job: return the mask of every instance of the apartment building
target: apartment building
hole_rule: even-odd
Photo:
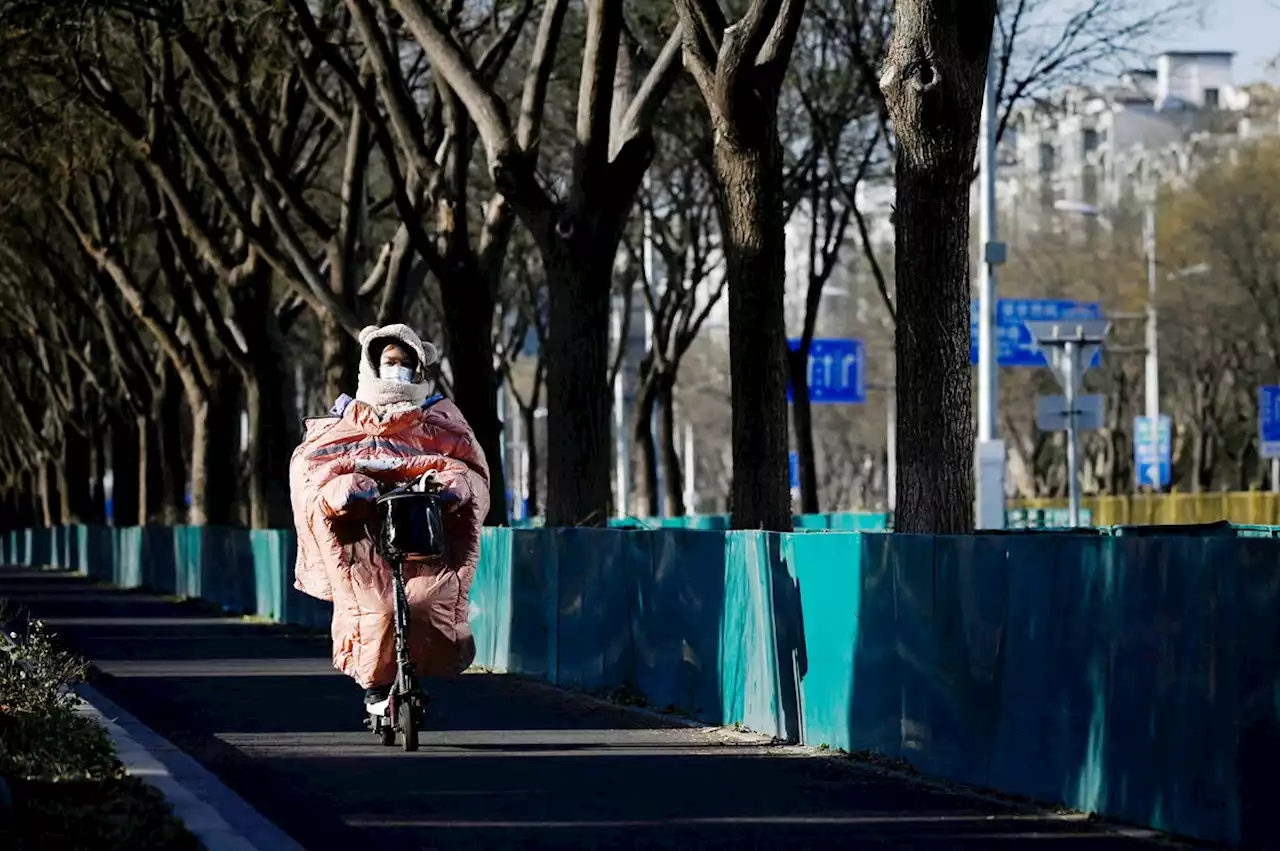
[[[1077,201],[1108,209],[1151,188],[1157,182],[1180,183],[1190,178],[1202,165],[1242,139],[1276,131],[1277,125],[1263,87],[1240,86],[1234,81],[1231,52],[1168,51],[1157,57],[1154,68],[1132,68],[1104,86],[1074,85],[1015,109],[1001,145],[998,191],[1001,208],[1013,228],[1034,227],[1056,200]]]

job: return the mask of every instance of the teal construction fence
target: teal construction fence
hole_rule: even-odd
[[[1280,845],[1273,776],[1280,763],[1280,544],[1271,528],[1212,527],[1009,533],[961,537],[848,533],[488,529],[474,592],[478,665],[589,690],[629,685],[658,708],[673,707],[718,724],[736,724],[809,744],[895,756],[930,774],[1082,809],[1186,835],[1262,848]],[[202,529],[65,527],[0,535],[5,563],[62,565],[114,584],[203,597],[229,609],[319,628],[328,626],[329,606],[292,590],[293,533]]]
[[[892,515],[884,512],[836,512],[820,514],[795,515],[792,526],[797,530],[861,531],[870,532],[891,529]],[[616,518],[609,521],[610,528],[631,529],[695,529],[707,531],[727,531],[731,526],[731,517],[727,514],[714,514],[650,518]],[[1068,512],[1058,509],[1014,509],[1006,511],[1006,527],[1010,529],[1035,529],[1062,528],[1068,526]],[[543,524],[541,517],[515,521],[511,525],[521,528],[540,528]],[[1092,526],[1092,512],[1083,508],[1080,512],[1080,526]]]

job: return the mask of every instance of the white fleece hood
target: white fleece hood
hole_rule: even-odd
[[[429,396],[432,386],[425,378],[426,369],[439,361],[439,354],[434,345],[421,339],[411,328],[402,324],[393,324],[382,327],[368,326],[360,332],[359,341],[361,351],[356,399],[372,406],[383,414],[420,407]],[[415,354],[420,366],[414,382],[408,383],[383,379],[379,375],[379,366],[369,345],[376,340],[393,340],[401,343]]]

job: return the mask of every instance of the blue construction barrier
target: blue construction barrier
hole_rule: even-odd
[[[883,512],[836,512],[834,513],[796,515],[793,519],[793,528],[797,531],[885,531],[891,528],[891,514]],[[727,514],[715,514],[657,518],[614,518],[609,521],[610,528],[623,529],[651,529],[672,528],[726,531],[730,529],[731,517]],[[1065,528],[1068,524],[1068,512],[1063,509],[1011,509],[1006,512],[1006,528],[1019,530]],[[513,521],[512,526],[516,528],[543,528],[543,518],[537,517]],[[1080,527],[1092,527],[1092,512],[1088,509],[1080,509]],[[1250,527],[1262,529],[1267,527]]]
[[[1280,543],[1272,529],[1215,525],[1195,528],[1102,530],[1102,535],[1025,532],[958,537],[845,532],[776,534],[690,530],[487,529],[472,598],[478,665],[585,690],[629,688],[646,696],[651,706],[687,711],[711,723],[742,725],[783,739],[901,758],[927,773],[1210,840],[1263,848],[1280,843],[1270,776],[1280,761]],[[221,529],[71,527],[0,534],[3,561],[21,564],[58,563],[115,584],[198,595],[230,609],[311,627],[328,627],[330,607],[293,589],[294,535],[283,531],[252,532]]]

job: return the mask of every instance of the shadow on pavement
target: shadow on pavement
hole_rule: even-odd
[[[260,811],[310,849],[657,848],[1012,848],[1043,840],[1058,848],[1138,848],[1145,842],[1096,832],[1085,820],[1021,814],[1012,807],[950,795],[831,760],[788,756],[760,747],[726,743],[723,737],[504,676],[474,675],[428,684],[434,698],[419,753],[383,747],[361,727],[361,689],[330,667],[328,638],[290,628],[251,623],[154,595],[107,590],[71,576],[4,568],[0,573],[0,597],[28,608],[101,669],[93,686],[200,761]]]

